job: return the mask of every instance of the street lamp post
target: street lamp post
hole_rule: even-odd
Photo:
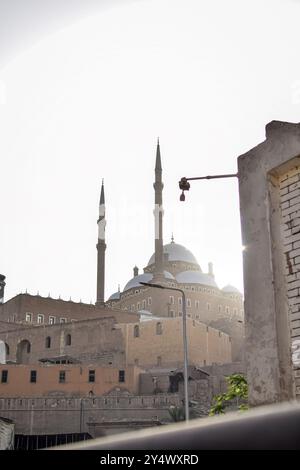
[[[139,283],[145,286],[176,291],[179,291],[182,295],[182,307],[183,313],[182,311],[183,329],[183,336],[184,358],[184,390],[185,412],[185,420],[189,422],[189,410],[188,387],[188,356],[187,339],[186,316],[186,301],[185,294],[183,290],[178,288],[163,286],[159,284],[141,282]]]
[[[179,182],[179,187],[182,191],[181,195],[180,196],[180,201],[185,201],[185,196],[184,191],[189,191],[190,187],[190,185],[189,181],[193,180],[214,179],[238,177],[238,172],[234,174],[213,175],[204,176],[200,177],[192,177],[190,178],[182,177],[180,181]]]

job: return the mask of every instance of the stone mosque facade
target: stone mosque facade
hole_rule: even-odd
[[[163,189],[160,147],[158,142],[156,152],[154,192],[155,196],[155,250],[142,273],[134,266],[133,276],[121,291],[116,292],[105,301],[105,252],[106,248],[105,229],[106,225],[104,187],[102,182],[99,209],[97,255],[97,298],[95,304],[87,304],[22,293],[0,304],[0,342],[5,345],[6,357],[2,368],[37,365],[59,367],[94,367],[115,368],[120,383],[110,383],[111,388],[117,385],[130,389],[134,387],[125,381],[131,376],[128,367],[143,370],[159,368],[181,368],[183,363],[182,324],[182,294],[176,288],[184,291],[186,300],[188,351],[189,365],[199,367],[236,362],[243,360],[243,299],[241,293],[231,285],[220,289],[215,281],[212,263],[208,267],[208,272],[203,271],[194,255],[185,247],[175,242],[173,236],[170,243],[163,245],[163,216],[162,199]],[[0,277],[1,299],[4,299],[5,276]],[[58,381],[53,385],[57,391],[64,385]],[[164,289],[152,288],[151,283],[163,285]],[[51,387],[46,383],[44,387],[46,393]],[[145,286],[141,282],[151,284]]]
[[[232,355],[232,361],[241,360],[243,355],[243,296],[234,286],[228,285],[220,289],[215,280],[212,262],[208,266],[208,272],[203,272],[197,260],[191,251],[174,241],[173,235],[170,243],[163,245],[163,218],[162,195],[163,188],[161,159],[159,142],[158,141],[156,154],[155,177],[154,187],[155,191],[155,234],[159,236],[155,238],[155,251],[140,275],[137,265],[133,269],[133,277],[128,281],[123,290],[115,293],[110,296],[106,303],[112,307],[134,313],[143,313],[150,320],[151,316],[167,319],[183,317],[182,294],[178,291],[172,289],[177,288],[184,291],[186,299],[186,308],[187,318],[192,320],[193,324],[202,323],[230,336]],[[149,283],[156,282],[171,289],[160,289],[142,286],[141,282]]]

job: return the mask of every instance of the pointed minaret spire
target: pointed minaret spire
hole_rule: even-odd
[[[105,205],[104,184],[104,180],[102,180],[100,199],[99,208],[99,217],[97,222],[98,226],[98,237],[97,250],[98,254],[97,261],[97,299],[96,304],[99,306],[104,306],[104,298],[105,276],[105,252],[106,248],[105,239],[105,228],[106,224],[105,213]]]
[[[172,231],[171,242],[172,243],[174,243],[174,236]]]
[[[97,222],[98,226],[98,240],[105,240],[105,227],[106,223],[105,218],[105,204],[104,185],[104,180],[102,180],[102,181],[99,206],[99,217]]]
[[[157,144],[156,154],[155,173],[155,181],[154,185],[155,195],[155,207],[154,211],[155,221],[155,258],[154,281],[157,282],[162,281],[164,277],[163,274],[163,217],[162,194],[163,189],[162,176],[162,169],[161,160],[159,138]]]
[[[160,148],[159,137],[157,140],[156,161],[155,170],[155,171],[157,170],[162,171],[161,161]]]
[[[105,202],[104,187],[104,179],[102,179],[101,193],[100,196],[100,205],[104,205],[105,207]]]

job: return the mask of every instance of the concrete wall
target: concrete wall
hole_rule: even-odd
[[[238,164],[242,238],[245,249],[243,253],[244,261],[246,346],[245,356],[249,386],[249,399],[251,404],[255,405],[293,399],[299,391],[299,341],[300,302],[298,281],[299,271],[299,235],[300,193],[299,183],[300,151],[300,124],[295,124],[273,121],[266,126],[266,140],[262,143],[238,159]],[[294,365],[292,361],[292,352],[294,352]]]

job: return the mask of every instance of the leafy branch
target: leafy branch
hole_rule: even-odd
[[[248,408],[247,399],[248,401],[248,386],[246,378],[241,374],[234,374],[226,377],[227,387],[227,392],[214,396],[211,408],[209,414],[211,416],[218,414],[223,414],[230,403],[235,400],[236,407],[241,411],[247,410]]]

